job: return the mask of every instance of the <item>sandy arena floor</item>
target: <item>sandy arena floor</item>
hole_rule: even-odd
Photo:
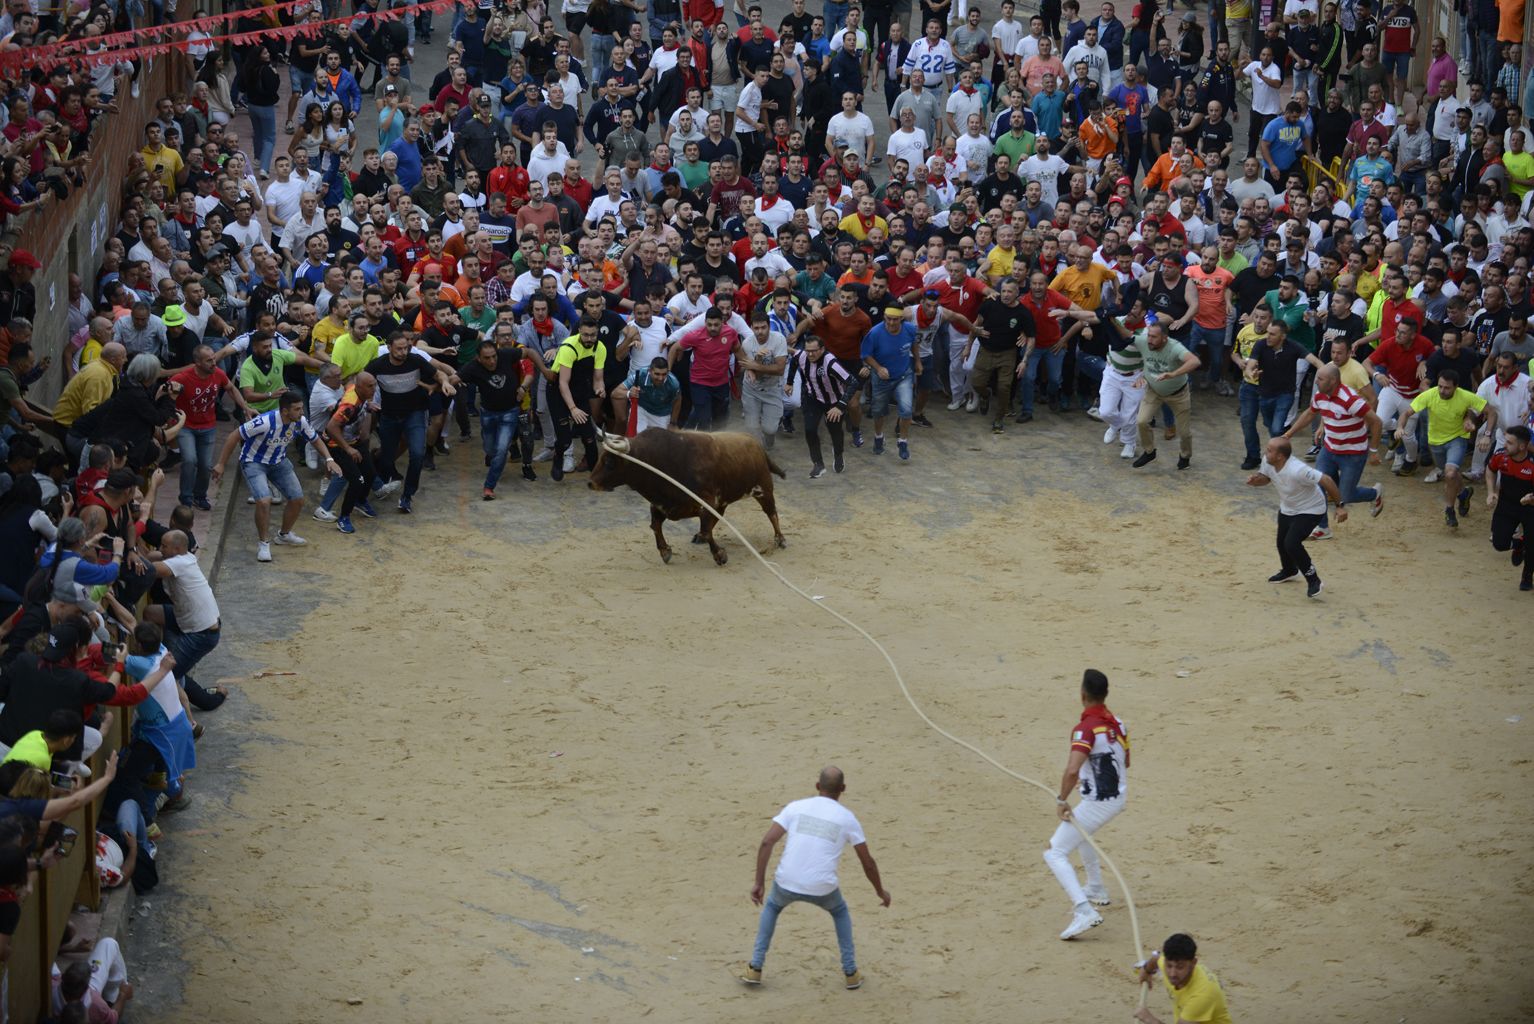
[[[1054,826],[1052,803],[929,732],[908,709],[878,657],[850,632],[785,591],[733,541],[723,570],[672,524],[678,559],[661,566],[637,495],[588,493],[584,479],[502,482],[500,502],[478,502],[478,440],[442,460],[408,521],[389,512],[348,540],[304,517],[311,545],[258,568],[242,524],[220,583],[229,637],[207,674],[235,682],[240,694],[210,720],[220,757],[192,788],[200,806],[167,825],[165,887],[144,932],[179,957],[185,989],[148,995],[160,1021],[895,1021],[1126,1021],[1134,1003],[1130,922],[1120,900],[1083,940],[1058,942],[1069,909],[1039,855]],[[1456,536],[1442,528],[1428,486],[1391,479],[1385,517],[1354,519],[1313,549],[1328,590],[1313,604],[1298,586],[1271,587],[1273,494],[1244,488],[1232,404],[1200,395],[1195,469],[1176,474],[1170,457],[1134,473],[1079,412],[991,438],[978,419],[939,412],[908,464],[856,450],[847,476],[809,483],[802,437],[780,439],[784,571],[883,638],[936,719],[1051,786],[1063,765],[1082,667],[1103,668],[1135,742],[1128,811],[1099,836],[1132,884],[1147,945],[1186,929],[1224,982],[1237,1021],[1504,1021],[1534,1016],[1534,974],[1516,965],[1532,941],[1534,758],[1527,658],[1509,650],[1534,605],[1487,542],[1482,500]],[[760,991],[733,980],[755,931],[748,891],[759,837],[783,802],[809,794],[825,762],[839,763],[895,904],[880,910],[850,853],[842,861],[866,988],[842,991],[829,918],[804,906],[784,914]],[[750,502],[736,519],[763,546],[769,525]]]

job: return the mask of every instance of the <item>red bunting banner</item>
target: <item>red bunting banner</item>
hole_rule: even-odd
[[[276,39],[289,40],[297,36],[318,34],[328,27],[350,25],[360,21],[394,21],[423,12],[445,12],[454,9],[456,0],[427,0],[423,2],[381,11],[366,12],[344,17],[266,28],[257,31],[220,35],[212,33],[235,18],[251,14],[252,10],[237,11],[85,40],[71,40],[45,46],[0,52],[0,71],[40,68],[45,70],[60,65],[92,67],[186,51],[193,44],[217,47],[225,43],[235,46],[250,46]],[[284,11],[308,4],[313,0],[287,0],[259,10],[260,13]],[[89,41],[103,47],[94,51],[81,49]],[[186,36],[193,32],[209,33],[194,40]],[[139,42],[134,46],[116,46],[117,42]],[[163,39],[158,42],[142,42],[146,39]]]

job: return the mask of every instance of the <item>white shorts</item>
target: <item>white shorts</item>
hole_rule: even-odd
[[[642,407],[637,407],[636,412],[636,433],[640,433],[653,427],[663,429],[668,429],[671,422],[670,414],[660,415],[650,414]]]
[[[709,112],[719,112],[733,114],[738,105],[738,101],[741,89],[741,84],[737,83],[729,85],[716,85],[711,88],[706,107]]]

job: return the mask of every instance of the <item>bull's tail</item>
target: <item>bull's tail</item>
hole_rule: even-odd
[[[781,478],[786,479],[786,472],[772,460],[770,454],[765,456],[768,467],[771,473]]]

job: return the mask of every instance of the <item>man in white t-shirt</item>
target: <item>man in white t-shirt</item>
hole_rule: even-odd
[[[1036,152],[1018,163],[1017,176],[1027,183],[1038,182],[1041,188],[1041,201],[1046,210],[1052,210],[1058,199],[1058,183],[1060,175],[1069,170],[1071,165],[1058,155],[1050,153],[1050,143],[1047,136],[1039,135],[1036,140]]]
[[[914,108],[908,107],[901,110],[899,117],[900,128],[889,136],[886,153],[892,168],[897,159],[905,159],[909,167],[917,167],[925,165],[928,140],[925,132],[916,127],[916,113]]]
[[[883,906],[891,905],[891,895],[882,886],[878,870],[857,818],[839,802],[846,785],[842,770],[830,765],[822,770],[816,785],[818,795],[790,803],[774,819],[758,848],[752,902],[763,907],[753,953],[741,976],[743,983],[761,985],[763,964],[781,911],[790,903],[802,901],[816,904],[832,915],[840,950],[845,987],[856,990],[863,982],[856,965],[850,913],[839,888],[838,861],[844,846],[852,845]],[[765,892],[765,872],[775,844],[786,835],[787,839],[770,892]]]
[[[850,91],[842,93],[842,111],[827,121],[826,148],[827,153],[835,153],[839,142],[861,157],[863,166],[869,166],[873,163],[875,131],[872,121],[867,115],[857,109],[857,95]]]
[[[151,562],[170,599],[170,604],[145,606],[144,619],[163,627],[166,647],[175,658],[175,667],[190,702],[200,710],[212,710],[224,702],[225,692],[220,686],[205,690],[190,675],[201,659],[217,647],[220,639],[220,611],[211,587],[201,569],[197,556],[189,551],[189,536],[180,529],[170,529],[162,537],[157,560]]]
[[[1307,583],[1307,597],[1316,598],[1322,590],[1322,583],[1304,546],[1304,541],[1323,524],[1328,501],[1337,505],[1336,519],[1339,523],[1347,521],[1347,512],[1336,484],[1333,479],[1292,456],[1291,442],[1280,435],[1269,440],[1262,465],[1247,480],[1248,485],[1258,487],[1271,483],[1277,488],[1280,505],[1277,529],[1277,546],[1281,561],[1281,570],[1268,578],[1270,583],[1283,583],[1303,575]]]

